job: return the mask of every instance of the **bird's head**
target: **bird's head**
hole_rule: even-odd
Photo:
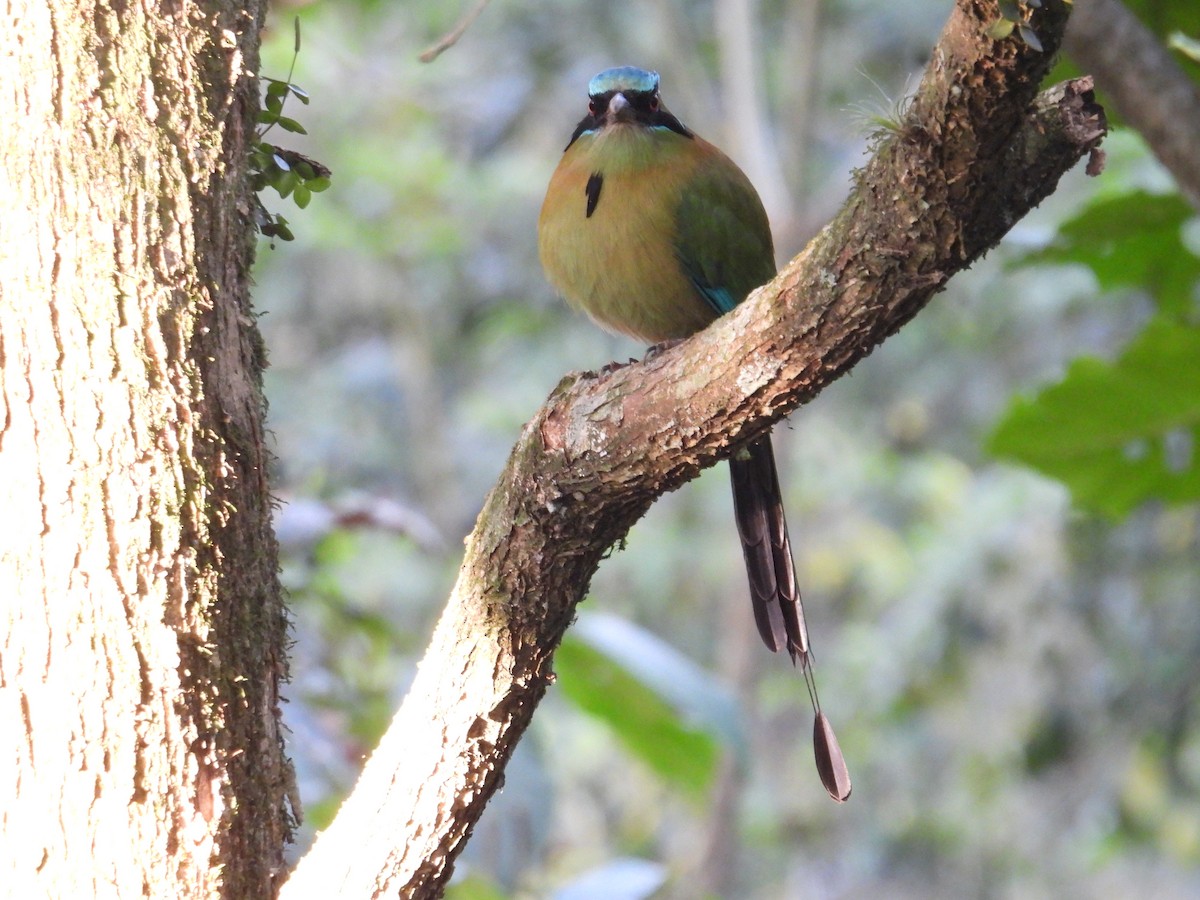
[[[693,134],[663,106],[659,92],[659,73],[630,66],[606,69],[591,79],[588,88],[589,100],[587,114],[577,126],[568,146],[582,135],[599,133],[628,126],[637,129],[665,129],[689,138]]]

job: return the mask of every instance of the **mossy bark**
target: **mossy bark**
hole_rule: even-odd
[[[15,1],[0,38],[0,336],[0,758],[12,762],[1,777],[0,883],[15,896],[108,897],[270,897],[292,823],[286,797],[292,776],[281,746],[278,707],[286,624],[278,587],[263,443],[262,355],[247,293],[254,243],[246,166],[257,98],[255,77],[262,8],[258,3],[132,4],[67,0]]]

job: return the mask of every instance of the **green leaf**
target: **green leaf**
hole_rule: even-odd
[[[251,153],[251,158],[252,168],[260,171],[267,168],[270,165],[275,148],[271,145],[264,142],[256,142],[253,146]]]
[[[293,195],[293,199],[297,206],[302,209],[306,208],[311,200],[311,192],[303,183],[298,185],[294,188]]]
[[[261,225],[259,231],[265,236],[269,238],[278,238],[284,241],[290,241],[294,240],[294,235],[288,227],[286,219],[282,215],[274,216],[268,215],[268,221]]]
[[[1190,0],[1175,0],[1168,2],[1161,0],[1126,0],[1125,5],[1141,20],[1142,24],[1156,34],[1164,37],[1175,31],[1180,31],[1186,34],[1200,34],[1200,5]]]
[[[321,176],[309,179],[305,182],[305,186],[313,193],[319,193],[328,189],[331,185],[331,178]]]
[[[472,872],[465,877],[457,878],[448,885],[444,895],[447,900],[507,900],[510,896],[478,872]]]
[[[300,123],[293,119],[282,116],[278,116],[276,121],[280,127],[289,132],[300,134],[307,134],[306,130]]]
[[[1170,35],[1168,42],[1168,46],[1184,55],[1194,61],[1200,63],[1200,40],[1188,36],[1181,32],[1177,31]]]
[[[612,617],[591,615],[592,628],[579,627],[565,638],[554,658],[558,683],[566,697],[582,710],[606,723],[626,749],[669,783],[698,799],[713,781],[720,748],[712,730],[688,709],[686,717],[677,699],[665,696],[662,685],[655,685],[609,652],[605,635],[621,629],[627,637],[637,629]],[[644,662],[652,667],[662,663],[669,672],[679,661],[678,654],[658,640],[640,632],[632,639]]]
[[[1021,17],[1020,10],[1016,0],[999,0],[999,8],[1000,14],[1003,18],[1012,22],[1018,21]]]
[[[272,185],[277,191],[281,197],[286,198],[300,183],[300,177],[294,172],[288,171],[272,181]]]
[[[1021,462],[1067,484],[1078,505],[1116,517],[1124,516],[1138,504],[1155,499],[1171,504],[1200,500],[1200,328],[1161,318],[1153,320],[1114,363],[1086,357],[1074,361],[1063,380],[1031,398],[1017,398],[990,437],[987,448],[995,456]]]
[[[1022,257],[1020,263],[1076,263],[1086,265],[1094,272],[1101,288],[1108,290],[1118,287],[1139,286],[1149,291],[1163,312],[1181,316],[1191,309],[1194,286],[1200,279],[1200,259],[1182,243],[1183,225],[1196,213],[1178,194],[1156,195],[1141,190],[1096,201],[1061,226],[1058,236],[1049,246]]]
[[[1024,24],[1018,25],[1018,32],[1024,43],[1032,49],[1038,52],[1045,52],[1040,39],[1032,28]]]
[[[256,122],[260,124],[267,124],[265,125],[275,124],[279,119],[279,112],[268,109],[262,109],[256,115]]]
[[[1015,24],[1012,20],[1000,17],[991,24],[986,31],[987,36],[994,40],[1002,40],[1008,37],[1013,31]]]

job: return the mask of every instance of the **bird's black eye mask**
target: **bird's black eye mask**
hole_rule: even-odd
[[[651,128],[664,128],[689,139],[693,138],[693,133],[668,111],[661,107],[658,90],[644,91],[627,90],[621,91],[633,110],[637,122]],[[613,90],[589,97],[588,113],[577,125],[564,152],[584,133],[597,130],[602,126],[611,99],[619,91]]]

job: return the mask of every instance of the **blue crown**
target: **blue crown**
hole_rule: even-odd
[[[604,70],[592,78],[588,86],[589,96],[596,97],[610,92],[627,91],[647,93],[657,90],[659,86],[659,76],[657,72],[630,66],[624,66]]]

